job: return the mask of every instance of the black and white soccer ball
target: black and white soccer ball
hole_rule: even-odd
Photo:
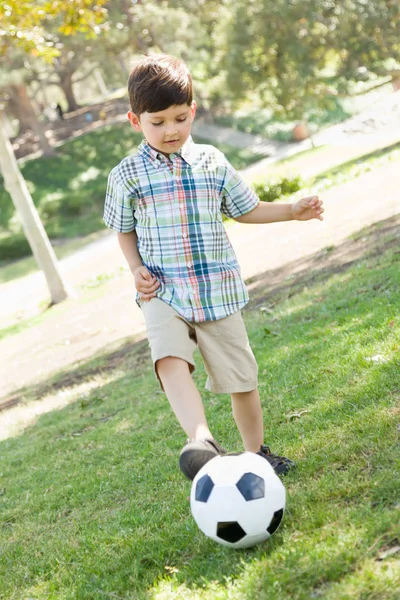
[[[221,544],[235,548],[246,548],[267,540],[277,529],[282,521],[286,503],[285,487],[267,460],[253,453],[246,452],[241,454],[218,456],[207,463],[198,473],[192,483],[190,502],[192,514],[200,530],[208,537]]]

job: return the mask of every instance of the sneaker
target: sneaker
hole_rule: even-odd
[[[266,459],[270,463],[274,470],[277,475],[281,476],[285,475],[290,471],[297,467],[294,462],[288,458],[279,456],[271,453],[271,451],[269,447],[263,444],[257,454]]]
[[[180,453],[179,464],[181,470],[188,479],[193,480],[200,469],[213,458],[219,455],[226,454],[227,452],[224,448],[219,445],[214,439],[197,441],[193,440],[188,440]]]

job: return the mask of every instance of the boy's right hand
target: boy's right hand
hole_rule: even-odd
[[[141,300],[146,301],[150,300],[157,295],[155,292],[160,285],[159,281],[156,278],[146,267],[142,265],[133,271],[134,278],[137,291]]]

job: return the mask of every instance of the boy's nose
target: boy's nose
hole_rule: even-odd
[[[165,134],[167,137],[171,137],[177,133],[177,128],[175,124],[171,124],[166,127]]]

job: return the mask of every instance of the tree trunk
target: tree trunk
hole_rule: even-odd
[[[67,101],[68,105],[67,112],[72,112],[78,109],[79,105],[75,97],[74,90],[73,91],[72,73],[59,73],[60,81],[59,85],[63,92]]]
[[[55,156],[56,154],[55,150],[50,144],[45,134],[45,130],[42,124],[37,117],[30,98],[28,94],[26,86],[23,84],[14,84],[9,87],[11,99],[11,110],[15,109],[14,113],[19,120],[23,131],[31,128],[39,140],[39,144],[44,156]],[[19,133],[22,133],[21,128]]]
[[[30,245],[35,258],[46,279],[53,304],[61,302],[71,294],[63,280],[58,268],[57,259],[38,214],[24,179],[20,171],[10,142],[4,131],[2,112],[0,112],[0,169],[4,178],[5,188],[9,193],[15,206],[23,227],[24,232]]]
[[[18,120],[19,124],[19,135],[23,135],[28,131],[32,130],[31,116],[29,112],[24,111],[23,106],[21,105],[19,96],[17,90],[18,86],[14,85],[10,85],[7,89],[9,96],[8,104],[7,108],[9,113]]]
[[[100,93],[103,97],[104,98],[106,98],[108,94],[108,90],[101,72],[98,68],[93,71],[93,73],[94,77],[98,86]]]

